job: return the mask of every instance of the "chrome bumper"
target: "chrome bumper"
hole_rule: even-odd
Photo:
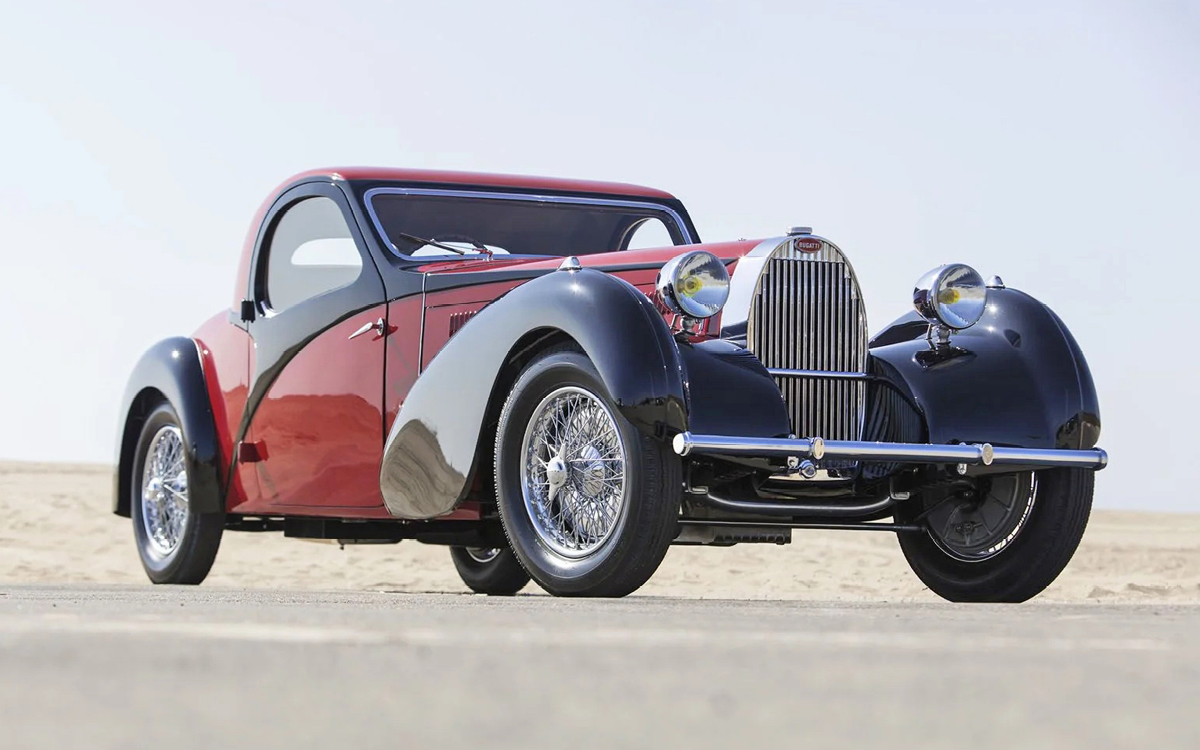
[[[906,463],[958,464],[992,466],[1071,467],[1102,469],[1107,465],[1107,452],[1097,448],[1084,450],[1040,449],[994,447],[989,444],[928,444],[849,441],[826,441],[819,437],[794,439],[762,438],[694,434],[684,431],[673,438],[673,448],[678,455],[719,455],[744,457],[828,459]]]

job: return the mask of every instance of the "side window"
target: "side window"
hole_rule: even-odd
[[[267,250],[266,283],[266,299],[271,309],[281,311],[305,300],[352,283],[358,278],[362,269],[362,259],[339,207],[332,199],[318,196],[304,199],[287,209],[277,223]]]
[[[674,241],[663,221],[657,218],[648,218],[635,225],[627,236],[624,249],[630,250],[635,249],[669,247],[674,245]]]

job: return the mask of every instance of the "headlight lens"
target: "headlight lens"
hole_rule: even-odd
[[[913,294],[913,301],[918,313],[935,325],[943,325],[954,330],[965,329],[977,323],[982,316],[987,303],[987,288],[979,273],[965,264],[949,264],[934,269],[918,279]]]
[[[729,296],[729,274],[723,263],[712,253],[697,250],[677,256],[664,265],[657,278],[656,287],[663,302],[674,313],[697,319],[708,318],[719,313]]]

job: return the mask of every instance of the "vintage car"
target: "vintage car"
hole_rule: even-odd
[[[683,204],[667,192],[624,184],[417,170],[350,168],[310,171],[286,181],[262,206],[245,241],[231,304],[193,334],[157,343],[137,363],[121,407],[113,511],[131,519],[146,574],[156,583],[197,584],[207,576],[225,531],[282,531],[285,536],[364,545],[412,540],[448,546],[464,583],[477,592],[512,595],[532,579],[554,595],[624,596],[650,579],[672,544],[790,543],[793,529],[881,530],[895,533],[914,572],[933,592],[954,601],[1021,601],[1043,591],[1068,563],[1087,525],[1096,471],[1104,467],[1097,397],[1086,361],[1067,327],[1045,304],[959,263],[941,266],[916,281],[913,311],[869,337],[864,302],[852,265],[837,246],[802,226],[770,239],[702,244]]]

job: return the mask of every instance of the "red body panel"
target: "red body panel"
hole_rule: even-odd
[[[384,402],[384,435],[388,433],[405,398],[422,369],[421,359],[422,295],[414,295],[388,303],[388,315],[389,333],[386,346]]]
[[[536,191],[545,191],[602,194],[663,199],[673,199],[672,194],[654,188],[622,183],[530,176],[431,170],[370,167],[337,167],[310,170],[294,176],[283,184],[281,188],[310,177],[329,177],[333,179],[383,181],[402,183],[419,183],[442,185],[521,189]]]
[[[421,350],[421,367],[422,371],[450,338],[453,316],[476,312],[501,295],[524,282],[519,280],[481,284],[427,294],[425,298],[425,321],[424,344]],[[732,274],[737,260],[754,248],[758,241],[738,241],[734,242],[637,250],[579,256],[578,260],[583,267],[633,266],[664,263],[684,251],[703,249],[731,262],[728,267]],[[494,268],[518,266],[522,268],[541,270],[557,269],[563,258],[554,257],[545,259],[514,259],[478,260],[429,264],[420,269],[431,274],[452,274],[476,272]],[[622,278],[649,296],[654,292],[658,267],[615,270],[611,274]],[[389,395],[389,414],[394,403],[397,410],[402,396]],[[715,330],[719,327],[719,316],[708,323],[708,330]],[[664,311],[665,317],[672,317]]]
[[[257,491],[255,473],[241,465],[231,478],[226,475],[232,459],[233,445],[247,401],[249,364],[248,359],[250,340],[246,332],[230,323],[226,312],[208,320],[193,336],[199,347],[209,397],[220,447],[221,479],[228,486],[226,508],[240,504]]]
[[[526,280],[517,279],[480,284],[399,299],[355,315],[316,337],[285,365],[255,413],[244,441],[253,445],[229,480],[228,510],[241,514],[287,514],[388,518],[377,483],[383,444],[400,408],[418,375],[468,316]],[[294,185],[316,178],[610,195],[673,201],[669,192],[626,184],[535,177],[359,167],[310,170],[291,177],[270,194],[259,210],[245,240],[234,297],[234,313],[248,293],[251,260],[262,221],[280,195]],[[223,313],[206,323],[196,335],[202,349],[225,467],[231,463],[256,355],[251,339]],[[652,293],[658,266],[686,248],[671,247],[579,256],[584,267],[630,267],[616,273],[646,293]],[[497,258],[432,261],[412,270],[433,274],[466,274],[518,268],[549,272],[559,266],[562,258]],[[742,257],[756,243],[740,242],[699,246],[727,259]],[[370,334],[348,339],[363,323],[379,317],[389,321],[386,337]],[[448,518],[478,518],[478,504],[467,503]]]
[[[240,513],[294,513],[315,514],[315,508],[373,508],[383,506],[378,481],[383,442],[383,373],[385,353],[384,337],[373,332],[350,340],[349,336],[365,323],[387,314],[384,305],[356,314],[313,339],[287,364],[272,385],[252,419],[248,440],[256,444],[264,459],[253,464],[258,474],[258,493],[233,510]]]

